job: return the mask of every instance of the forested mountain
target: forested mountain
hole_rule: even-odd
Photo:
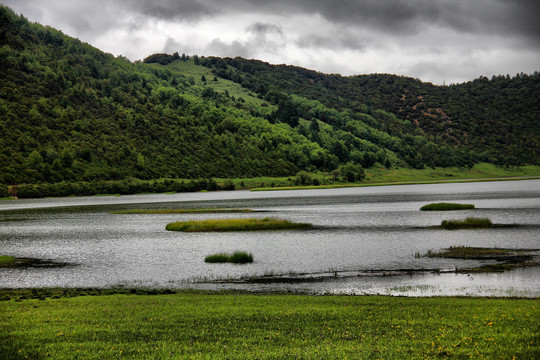
[[[371,126],[396,136],[403,132],[423,135],[439,145],[458,146],[479,154],[483,161],[504,164],[538,163],[540,151],[540,75],[537,71],[533,75],[522,74],[479,78],[466,83],[447,86],[439,86],[402,76],[380,74],[345,77],[338,75],[328,75],[292,66],[272,65],[259,61],[238,58],[230,59],[209,58],[209,63],[218,64],[216,71],[218,75],[240,83],[245,87],[268,97],[271,90],[277,90],[286,94],[292,94],[319,101],[329,107],[348,112],[353,118],[362,120],[363,114],[369,114],[378,121]],[[408,127],[398,127],[395,118],[406,123]],[[380,109],[390,114],[383,114]]]
[[[349,77],[323,74],[293,66],[275,66],[253,60],[156,54],[136,63],[107,54],[51,28],[29,22],[6,7],[0,7],[0,184],[125,179],[237,177],[291,175],[301,170],[330,171],[343,164],[354,163],[368,168],[377,162],[386,166],[469,166],[479,161],[516,165],[527,163],[539,164],[539,144],[540,83],[538,74],[479,79],[465,84],[437,87],[413,79],[389,75],[373,75]]]

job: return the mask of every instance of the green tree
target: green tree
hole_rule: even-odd
[[[365,171],[363,167],[361,165],[350,162],[344,165],[340,166],[339,171],[343,179],[349,182],[355,182],[363,180],[365,177]]]

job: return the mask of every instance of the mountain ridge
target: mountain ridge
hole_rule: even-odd
[[[2,5],[0,9],[0,140],[0,184],[128,179],[289,176],[301,171],[330,171],[352,162],[367,168],[379,163],[387,167],[470,166],[481,161],[502,165],[539,164],[539,73],[509,78],[479,79],[465,84],[442,87],[395,75],[358,75],[350,77],[322,73],[289,65],[271,65],[258,60],[172,55],[169,63],[137,61],[133,63],[122,57],[114,57],[52,28],[32,23]],[[491,104],[496,100],[510,108],[501,110]],[[469,98],[473,96],[474,104],[462,106]]]

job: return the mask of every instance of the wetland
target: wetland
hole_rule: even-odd
[[[221,290],[237,290],[255,292],[294,292],[314,294],[371,294],[417,296],[449,295],[538,297],[540,272],[537,266],[503,268],[502,272],[463,272],[462,269],[476,269],[501,263],[501,259],[415,256],[461,246],[491,249],[528,249],[528,256],[537,257],[540,244],[540,180],[498,182],[407,185],[396,186],[262,192],[245,191],[92,197],[21,200],[0,203],[0,254],[70,266],[51,266],[1,267],[1,288],[119,288]],[[165,231],[167,223],[183,221],[226,220],[255,217],[285,219],[295,223],[312,224],[314,228],[274,231],[189,233]],[[490,218],[498,226],[489,228],[446,230],[433,227],[454,216],[445,211],[419,211],[423,205],[440,202],[474,204],[474,209],[460,210],[460,217]],[[205,263],[206,256],[222,253],[229,254],[239,250],[253,254],[255,261],[246,265]],[[223,209],[227,211],[198,212],[189,209]],[[110,214],[131,209],[143,209],[129,214]]]

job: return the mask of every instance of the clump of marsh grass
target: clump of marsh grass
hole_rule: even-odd
[[[206,256],[205,258],[205,262],[210,263],[227,263],[244,264],[253,262],[253,255],[250,253],[238,251],[232,254],[222,253],[215,254]]]
[[[16,258],[11,256],[4,255],[0,255],[0,266],[7,266],[15,264],[16,260]]]
[[[230,256],[229,254],[223,253],[217,253],[219,254],[214,254],[206,256],[204,261],[208,263],[225,263],[229,262]]]
[[[215,232],[238,231],[280,230],[289,229],[308,229],[312,227],[312,224],[302,223],[296,223],[286,220],[271,218],[266,218],[259,219],[257,218],[239,219],[226,219],[190,221],[185,221],[170,223],[166,226],[166,230],[172,231],[193,232]]]
[[[474,209],[475,205],[471,204],[467,204],[447,203],[432,203],[434,204],[429,204],[421,207],[420,210],[423,211],[446,211],[465,210]]]
[[[537,266],[540,264],[538,257],[538,250],[532,249],[487,248],[463,246],[453,246],[439,251],[435,251],[429,250],[425,256],[435,258],[446,258],[476,260],[494,260],[498,263],[490,264],[485,264],[478,267],[456,269],[456,272],[462,273],[477,272],[499,272],[507,270]]]
[[[494,226],[490,219],[486,218],[476,218],[468,217],[463,220],[442,220],[440,227],[444,229],[448,229],[479,228],[488,228]]]
[[[488,259],[495,260],[499,260],[509,256],[525,253],[526,251],[519,249],[493,248],[485,248],[465,246],[452,246],[441,251],[437,252],[430,250],[427,252],[426,256],[431,257],[449,258],[470,259],[479,259],[484,260]]]

